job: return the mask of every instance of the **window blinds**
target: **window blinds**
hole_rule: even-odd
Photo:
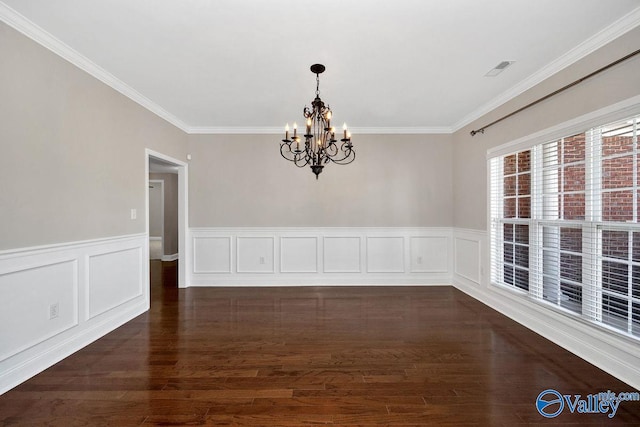
[[[589,321],[601,324],[640,339],[640,228],[638,223],[640,190],[640,160],[638,152],[638,116],[591,128],[586,131],[539,144],[529,149],[490,158],[491,268],[492,282],[512,288],[546,304],[556,306],[568,315],[579,316]]]

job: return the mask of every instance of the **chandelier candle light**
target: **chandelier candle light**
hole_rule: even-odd
[[[351,140],[351,135],[347,128],[345,123],[343,127],[343,136],[339,147],[335,138],[335,128],[331,126],[332,114],[331,109],[321,99],[319,95],[319,75],[325,71],[325,66],[321,64],[314,64],[310,68],[316,76],[316,96],[312,103],[312,108],[304,107],[303,114],[306,120],[304,139],[304,145],[302,146],[296,122],[293,126],[293,135],[290,140],[289,124],[285,128],[285,138],[280,146],[281,155],[287,160],[291,161],[298,167],[309,165],[317,179],[326,164],[330,162],[343,165],[351,163],[355,160],[355,154]]]

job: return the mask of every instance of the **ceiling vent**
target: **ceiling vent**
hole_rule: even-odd
[[[514,63],[516,61],[502,61],[487,73],[486,72],[485,77],[494,77],[501,73],[503,71],[508,67]]]

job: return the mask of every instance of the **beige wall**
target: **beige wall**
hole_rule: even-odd
[[[279,155],[280,135],[190,135],[189,150],[192,155],[190,166],[190,227],[246,226],[250,227],[279,226],[349,227],[366,226],[376,227],[399,226],[452,226],[451,135],[354,135],[353,139],[357,155],[355,162],[345,166],[328,164],[317,180],[308,167],[299,169]]]
[[[183,160],[190,151],[190,226],[343,226],[454,226],[481,230],[486,228],[486,150],[640,93],[640,60],[639,56],[497,125],[487,129],[486,133],[471,137],[468,132],[514,110],[638,48],[640,29],[634,30],[452,135],[353,135],[358,158],[349,166],[328,165],[317,182],[308,168],[298,169],[278,155],[280,135],[188,135],[29,39],[0,22],[0,91],[2,95],[0,137],[0,250],[144,232],[145,162],[144,147]],[[137,220],[130,220],[130,209],[137,209]]]
[[[41,46],[0,22],[0,91],[2,98],[0,105],[0,250],[145,232],[145,147],[184,160],[186,153],[186,134]],[[130,220],[130,209],[137,209],[137,220]]]
[[[453,156],[454,226],[464,228],[485,230],[487,218],[487,181],[486,160],[487,150],[591,112],[631,97],[640,94],[640,56],[635,57],[606,71],[489,128],[484,133],[471,137],[469,132],[489,123],[598,69],[636,50],[640,41],[640,28],[637,28],[566,69],[539,84],[533,88],[460,130],[453,135]]]

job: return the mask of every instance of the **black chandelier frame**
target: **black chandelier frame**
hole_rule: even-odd
[[[303,112],[306,122],[303,146],[297,131],[297,127],[294,123],[293,135],[290,139],[288,125],[285,131],[285,137],[280,146],[280,152],[283,158],[294,163],[299,168],[309,165],[317,179],[326,164],[330,162],[342,165],[351,164],[355,159],[355,153],[351,139],[351,135],[344,124],[343,136],[340,140],[341,144],[338,144],[335,133],[335,128],[331,126],[332,112],[329,106],[321,100],[319,89],[319,75],[325,71],[325,66],[321,64],[314,64],[310,68],[316,76],[316,96],[311,104],[311,108],[305,106]]]

